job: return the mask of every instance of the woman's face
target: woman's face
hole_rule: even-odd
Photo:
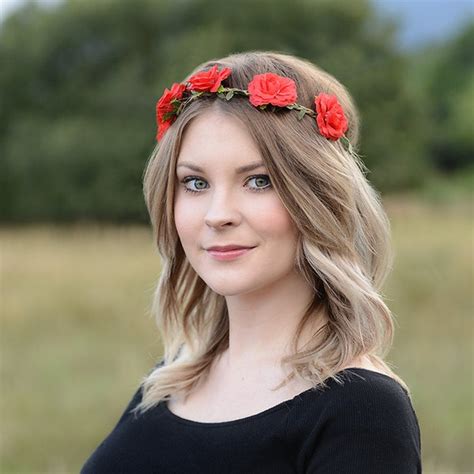
[[[259,152],[245,128],[236,119],[213,110],[204,113],[192,121],[185,132],[177,162],[176,174],[177,184],[174,207],[175,223],[181,244],[192,267],[208,286],[217,293],[226,296],[249,293],[269,286],[288,276],[294,269],[297,240],[297,230],[273,187]],[[232,244],[255,248],[232,260],[221,260],[212,255],[207,249],[212,246],[225,246]],[[239,173],[239,168],[257,163],[262,165]]]

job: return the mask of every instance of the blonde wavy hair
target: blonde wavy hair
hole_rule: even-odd
[[[280,360],[290,368],[290,375],[274,389],[280,388],[295,376],[317,388],[326,386],[325,380],[331,378],[343,383],[337,373],[354,360],[364,355],[403,386],[410,395],[408,387],[383,359],[392,345],[394,329],[393,316],[379,293],[392,264],[389,222],[378,195],[365,177],[366,169],[358,156],[359,118],[354,102],[345,87],[332,76],[310,62],[291,55],[270,51],[253,51],[234,54],[202,63],[186,77],[215,65],[231,68],[232,74],[222,83],[227,87],[245,89],[254,75],[271,72],[293,79],[297,85],[298,103],[310,108],[314,108],[314,96],[322,92],[336,95],[345,112],[349,125],[346,135],[354,148],[350,154],[340,141],[330,141],[317,132],[315,119],[307,116],[299,122],[294,111],[279,113],[257,110],[245,97],[227,101],[214,97],[200,97],[185,108],[152,153],[144,174],[144,194],[162,264],[161,272],[151,309],[161,333],[164,350],[163,360],[141,382],[143,393],[141,402],[133,411],[142,413],[179,392],[187,395],[209,371],[213,360],[228,347],[229,324],[225,298],[208,287],[191,266],[181,245],[174,223],[173,207],[176,184],[176,164],[184,131],[193,119],[213,107],[239,120],[253,138],[268,170],[274,188],[297,228],[299,236],[295,265],[314,290],[314,297],[303,316],[291,342],[292,353]],[[323,314],[326,321],[302,351],[298,343],[304,328]]]

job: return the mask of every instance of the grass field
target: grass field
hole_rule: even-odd
[[[160,271],[159,258],[153,247],[151,231],[147,228],[99,226],[85,224],[67,227],[47,226],[5,227],[0,230],[2,310],[1,331],[1,473],[76,473],[93,450],[112,428],[144,375],[161,355],[160,338],[150,314],[152,294]],[[396,258],[394,270],[385,288],[386,300],[396,319],[396,341],[388,359],[412,389],[414,404],[421,425],[424,474],[472,473],[473,417],[472,317],[473,307],[473,237],[471,204],[467,200],[432,204],[418,199],[401,198],[384,200],[391,221]]]

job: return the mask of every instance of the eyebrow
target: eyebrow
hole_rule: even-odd
[[[236,172],[237,174],[241,174],[261,167],[265,167],[265,164],[262,162],[255,162],[247,165],[242,166],[238,168],[236,168]],[[186,167],[194,171],[199,172],[204,172],[204,170],[200,167],[188,162],[182,162],[176,166],[179,168],[180,167]]]

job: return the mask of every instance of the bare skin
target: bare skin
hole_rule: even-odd
[[[169,410],[182,418],[202,422],[224,422],[247,417],[261,412],[292,398],[311,387],[310,383],[292,382],[275,391],[270,390],[279,383],[284,375],[279,368],[268,364],[257,367],[243,366],[239,369],[229,371],[226,352],[214,362],[214,363],[207,379],[199,384],[195,391],[188,396],[186,400],[176,397],[172,398],[168,403]],[[368,357],[365,356],[349,364],[345,368],[359,367],[377,372],[384,373],[381,369],[372,364]]]

